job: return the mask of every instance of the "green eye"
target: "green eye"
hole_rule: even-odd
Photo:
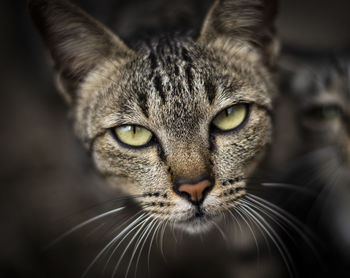
[[[308,110],[305,113],[307,117],[318,121],[330,121],[338,119],[342,117],[342,111],[340,107],[336,105],[325,105],[321,106],[315,106]]]
[[[246,104],[236,104],[224,110],[215,117],[213,121],[214,126],[223,131],[227,131],[232,130],[236,128],[242,124],[246,118],[248,113],[248,105]]]
[[[151,139],[153,135],[152,134],[148,129],[135,125],[121,125],[123,126],[116,127],[114,130],[115,134],[120,141],[128,145],[136,147],[140,147],[146,145]]]

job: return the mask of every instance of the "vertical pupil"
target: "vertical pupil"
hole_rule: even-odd
[[[132,128],[132,137],[134,138],[136,135],[136,126],[133,125]]]
[[[231,107],[226,109],[225,110],[225,114],[227,118],[232,112],[233,108]]]

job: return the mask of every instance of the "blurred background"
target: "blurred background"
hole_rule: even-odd
[[[42,246],[57,235],[57,230],[63,231],[72,226],[68,219],[70,215],[77,215],[83,220],[90,215],[86,209],[97,204],[104,203],[114,195],[103,183],[93,170],[87,155],[75,138],[67,114],[68,109],[54,87],[46,52],[27,15],[25,0],[6,0],[1,2],[0,17],[0,33],[1,37],[0,50],[1,62],[0,89],[0,113],[2,154],[0,158],[0,277],[48,277],[45,267],[53,262],[41,254]],[[283,43],[291,47],[311,51],[332,51],[347,47],[350,42],[350,0],[281,0],[278,24],[278,31]],[[119,0],[81,1],[75,2],[107,25],[113,25],[121,37],[127,39],[128,28],[113,17],[115,9],[123,10],[124,17],[132,16],[136,10],[140,11],[135,19],[142,22],[142,17],[154,17],[158,6],[169,6],[167,17],[176,17],[175,8],[182,9],[182,21],[189,25],[200,22],[211,1],[194,1],[194,4],[175,2],[167,4],[159,0],[155,6],[148,5],[146,1],[137,0],[129,1]],[[74,257],[74,249],[69,249],[71,257],[77,259],[67,263],[66,268],[79,263],[79,255]],[[194,8],[198,15],[189,21],[185,15]],[[67,277],[58,273],[56,277]],[[80,277],[72,272],[72,277]],[[65,249],[61,247],[63,255]],[[84,213],[78,214],[82,209]]]

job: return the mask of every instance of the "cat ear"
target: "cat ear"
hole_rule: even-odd
[[[228,40],[239,41],[250,44],[260,50],[267,65],[273,65],[279,50],[279,44],[276,38],[274,23],[277,12],[277,0],[216,0],[208,14],[204,22],[198,41],[206,45],[217,42],[221,40],[223,45]]]
[[[68,102],[72,103],[76,96],[78,87],[80,83],[92,69],[102,62],[112,58],[116,64],[130,57],[134,53],[124,43],[102,24],[95,20],[75,5],[65,0],[29,0],[29,11],[32,19],[51,54],[58,77],[58,87]]]

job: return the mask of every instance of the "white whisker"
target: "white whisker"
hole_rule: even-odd
[[[139,253],[137,257],[135,270],[134,273],[134,277],[136,278],[138,267],[138,266],[142,252],[147,241],[147,240],[151,233],[153,228],[154,228],[157,222],[156,218],[155,220],[154,218],[150,224],[149,222],[149,224],[145,230],[145,233],[143,234],[146,234],[142,244],[140,248],[140,249]]]
[[[291,190],[302,193],[306,195],[311,196],[313,197],[317,195],[317,192],[308,188],[306,188],[301,186],[291,185],[293,184],[279,183],[265,182],[260,184],[265,187],[277,187],[286,189]]]
[[[256,221],[269,237],[272,241],[276,247],[282,258],[285,264],[290,277],[294,277],[295,268],[294,265],[293,261],[286,247],[283,243],[283,242],[279,236],[274,230],[259,213],[245,204],[241,204],[241,208],[249,214],[250,214],[252,218]]]
[[[167,219],[164,223],[163,221],[163,225],[161,229],[160,240],[160,248],[162,256],[165,262],[166,262],[166,258],[165,258],[163,245],[164,243],[164,236],[165,230],[167,226],[168,221]]]
[[[139,245],[140,239],[144,232],[143,228],[146,224],[148,220],[152,219],[152,217],[150,216],[144,220],[143,223],[135,234],[130,240],[128,244],[121,255],[115,268],[113,271],[112,278],[115,275],[120,263],[121,263],[122,260],[127,251],[138,235],[141,231],[141,233],[138,240],[136,241],[132,255],[130,258],[129,265],[128,263],[127,269],[125,273],[125,278],[127,277],[134,257]]]
[[[288,236],[289,238],[293,239],[289,232],[284,229],[283,224],[288,224],[301,238],[309,247],[317,260],[320,262],[322,261],[311,238],[315,239],[315,235],[312,232],[308,230],[306,226],[304,225],[294,217],[287,212],[275,205],[259,197],[249,194],[247,198],[246,202],[249,202],[251,206],[255,207],[258,210],[262,212],[281,227]],[[284,222],[275,221],[274,217],[269,213],[267,211],[271,212],[277,218],[284,221]],[[254,203],[251,203],[247,200],[249,200]]]
[[[158,231],[161,226],[162,222],[158,222],[158,224],[155,228],[153,232],[153,235],[152,235],[148,251],[147,256],[148,274],[150,271],[150,256],[153,243],[153,242],[155,238],[156,234],[158,234]]]
[[[135,223],[134,229],[131,225],[131,227],[129,227],[130,225],[123,229],[118,235],[120,235],[118,239],[120,239],[124,234],[124,236],[119,242],[116,247],[114,247],[112,251],[109,255],[107,260],[106,261],[104,266],[103,273],[104,273],[108,266],[108,265],[114,254],[123,241],[129,236],[131,232],[137,228],[138,226],[142,224],[143,223]],[[127,223],[138,216],[136,215],[142,214],[142,212],[144,216],[147,215],[141,211],[140,211],[133,216],[134,217],[129,218],[120,225],[121,226],[122,226],[126,223]],[[139,222],[143,220],[144,219],[140,219]],[[115,231],[116,230],[112,231],[115,232]]]
[[[259,259],[259,257],[260,251],[257,239],[253,230],[251,226],[244,216],[245,216],[245,215],[244,211],[239,212],[241,211],[240,210],[238,206],[236,209],[236,212],[240,215],[241,219],[245,222],[252,235],[256,246],[257,251],[257,255]]]
[[[210,221],[216,228],[219,232],[224,240],[224,241],[228,243],[228,239],[224,232],[223,231],[215,221]]]
[[[146,213],[143,213],[143,214],[133,221],[108,243],[97,255],[89,265],[83,273],[81,277],[82,278],[86,276],[90,270],[109,247],[115,243],[119,238],[131,228],[135,225],[145,217]]]
[[[126,207],[122,207],[120,208],[114,209],[101,214],[97,216],[93,217],[74,227],[69,230],[54,240],[54,241],[44,248],[44,250],[46,250],[50,248],[68,236],[81,228],[89,224],[102,218],[119,212],[125,208]]]

